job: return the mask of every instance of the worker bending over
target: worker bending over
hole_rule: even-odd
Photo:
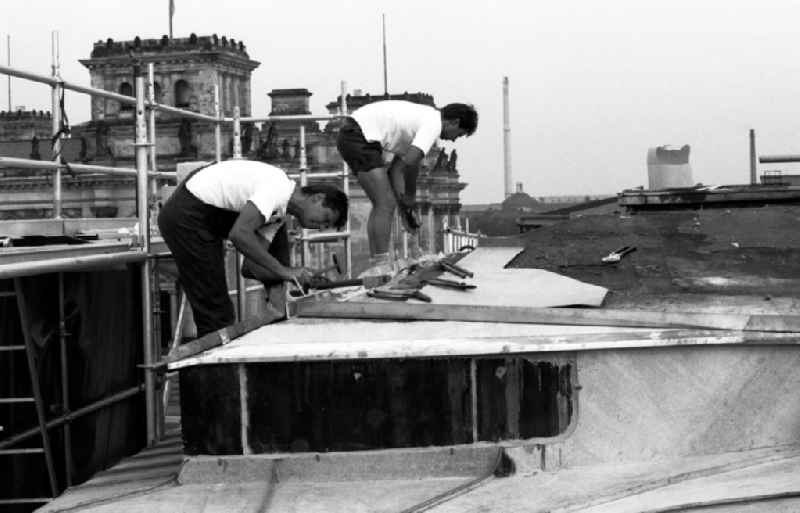
[[[415,212],[416,183],[421,162],[438,138],[454,142],[458,137],[472,135],[477,127],[478,115],[473,106],[459,103],[448,104],[440,110],[430,106],[399,100],[385,100],[368,104],[358,109],[345,119],[338,135],[337,147],[342,157],[350,167],[372,204],[367,226],[371,258],[369,266],[381,274],[390,271],[389,247],[393,215],[397,206],[407,232],[415,233],[420,224]]]
[[[228,160],[198,168],[182,182],[166,202],[159,214],[158,223],[162,235],[176,262],[180,282],[192,307],[198,337],[232,324],[235,319],[233,306],[229,297],[224,262],[224,239],[229,239],[245,257],[243,275],[270,284],[296,279],[302,284],[307,283],[313,273],[309,269],[289,267],[289,246],[284,223],[287,215],[293,215],[303,227],[312,229],[339,228],[347,221],[348,199],[342,191],[330,185],[313,185],[300,188],[279,168],[260,162],[244,160]]]

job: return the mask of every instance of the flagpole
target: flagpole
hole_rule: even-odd
[[[384,95],[388,95],[387,63],[387,56],[386,37],[386,33],[385,14],[382,14],[382,29],[383,51],[383,68],[384,90]]]
[[[11,75],[7,75],[8,91],[8,112],[11,112],[12,97],[11,88]],[[7,65],[10,69],[11,65],[11,38],[9,33],[7,36]]]
[[[169,39],[172,40],[173,38],[173,24],[174,4],[174,0],[169,0],[169,8],[168,6],[169,12]]]

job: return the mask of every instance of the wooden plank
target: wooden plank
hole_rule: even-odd
[[[266,312],[249,318],[217,331],[208,334],[182,345],[177,347],[161,361],[157,363],[154,367],[158,368],[167,366],[169,364],[195,355],[212,348],[224,345],[241,336],[263,326],[285,318],[285,316],[276,311],[271,311],[269,308]]]
[[[572,308],[547,308],[468,305],[453,305],[394,303],[340,302],[317,301],[297,304],[296,316],[303,317],[397,320],[432,320],[572,325],[657,328],[684,328],[774,332],[800,332],[800,315],[736,314],[727,314]]]

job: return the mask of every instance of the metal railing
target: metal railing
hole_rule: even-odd
[[[46,429],[63,427],[65,437],[65,460],[69,466],[72,443],[68,426],[73,420],[142,392],[145,393],[147,442],[151,446],[163,436],[163,405],[157,396],[155,371],[153,365],[160,357],[160,343],[156,343],[157,320],[156,297],[159,292],[155,258],[160,255],[151,254],[151,224],[157,216],[157,180],[176,180],[176,173],[157,170],[155,112],[160,111],[213,123],[215,132],[215,157],[220,161],[222,154],[221,124],[234,123],[234,158],[241,158],[240,130],[241,122],[316,120],[329,120],[339,116],[271,116],[264,118],[240,117],[238,106],[234,110],[234,118],[222,117],[218,84],[214,85],[214,116],[157,103],[154,94],[154,65],[150,63],[146,79],[139,65],[135,65],[135,97],[72,83],[61,79],[54,46],[52,76],[46,76],[0,65],[0,74],[51,86],[52,91],[53,147],[54,160],[50,162],[0,156],[0,167],[13,167],[18,169],[47,170],[53,172],[53,218],[62,219],[62,171],[67,168],[73,173],[96,173],[136,177],[138,233],[130,249],[123,252],[60,258],[0,265],[0,279],[58,272],[60,285],[65,271],[119,263],[139,264],[142,296],[143,358],[144,382],[129,390],[110,395],[74,411],[67,408],[62,416],[47,422]],[[66,163],[61,156],[63,94],[66,90],[135,106],[135,168]],[[351,266],[349,221],[348,226],[343,232],[312,234],[304,230],[301,239],[304,247],[313,242],[344,239],[348,274]],[[305,134],[301,127],[301,156],[299,179],[301,183],[313,178],[342,177],[345,193],[350,192],[346,167],[339,173],[309,173],[305,159]],[[240,321],[245,316],[247,287],[239,272],[236,291]],[[35,428],[1,440],[0,449],[36,435],[40,428]],[[342,82],[342,112],[346,114],[344,87]],[[62,395],[68,396],[67,382],[62,382]],[[59,286],[59,303],[63,303],[63,286]],[[59,327],[64,325],[63,311],[59,311]],[[67,484],[71,486],[71,469],[67,469]],[[62,367],[66,366],[66,355],[61,352]],[[241,264],[242,255],[237,255],[237,263]]]
[[[455,228],[450,226],[447,218],[445,217],[442,222],[443,252],[446,254],[454,253],[466,248],[474,249],[478,247],[482,236],[479,232],[471,233],[469,230],[469,219],[465,217],[463,229],[462,228],[461,218],[457,216]]]

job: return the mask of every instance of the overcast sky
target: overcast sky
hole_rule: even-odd
[[[381,13],[386,13],[390,93],[423,91],[434,95],[438,106],[457,100],[473,103],[481,115],[477,134],[456,143],[462,180],[469,184],[461,196],[464,203],[496,202],[503,198],[502,76],[510,77],[513,180],[532,195],[606,194],[646,184],[646,154],[649,146],[690,144],[694,181],[712,184],[748,182],[748,129],[756,129],[759,153],[800,153],[800,1],[682,0],[668,2],[640,0],[503,1],[437,0],[373,1],[175,0],[174,37],[217,34],[243,41],[252,59],[262,62],[252,75],[253,112],[268,113],[270,89],[304,87],[312,91],[312,110],[319,114],[338,93],[340,79],[365,92],[382,93]],[[60,31],[63,79],[89,85],[89,72],[76,61],[89,56],[95,40],[156,38],[168,32],[168,0],[79,0],[2,0],[0,7],[0,47],[6,64],[6,34],[11,34],[12,66],[47,75],[50,70],[50,31]],[[50,110],[49,87],[13,80],[13,106]],[[82,95],[67,93],[68,112],[73,123],[89,120],[88,100]],[[5,76],[0,81],[0,106],[7,108],[7,89]]]

